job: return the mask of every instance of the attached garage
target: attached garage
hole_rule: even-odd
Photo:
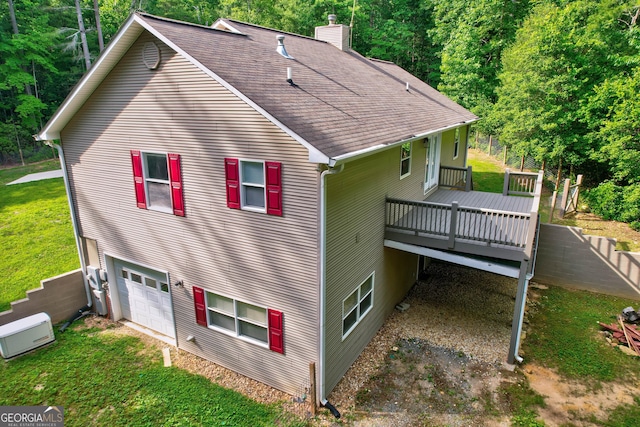
[[[175,331],[171,298],[167,273],[120,260],[114,258],[113,263],[116,275],[117,293],[122,317],[140,325],[175,339]]]

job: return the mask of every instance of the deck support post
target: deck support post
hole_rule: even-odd
[[[525,310],[528,284],[527,274],[528,272],[528,259],[525,258],[521,263],[518,281],[518,285],[515,303],[510,343],[507,362],[510,364],[514,364],[522,360],[518,354],[520,345],[520,339]]]
[[[453,249],[455,245],[455,241],[457,225],[457,218],[458,216],[457,211],[459,205],[457,201],[453,201],[451,205],[450,221],[449,228],[449,235],[448,248]]]

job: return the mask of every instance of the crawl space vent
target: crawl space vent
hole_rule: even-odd
[[[160,62],[160,53],[159,49],[156,44],[152,42],[149,42],[144,45],[142,54],[143,60],[146,67],[151,70],[155,70],[158,66]]]

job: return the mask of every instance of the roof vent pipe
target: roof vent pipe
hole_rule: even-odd
[[[288,54],[284,45],[284,40],[285,36],[283,35],[277,35],[276,38],[278,42],[277,48],[276,51],[285,58],[288,59],[294,59],[293,57]]]
[[[328,15],[329,25],[335,25],[337,17],[335,14],[330,14]]]

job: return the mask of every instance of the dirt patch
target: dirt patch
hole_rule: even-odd
[[[355,413],[362,416],[376,414],[380,419],[382,415],[403,414],[402,424],[396,424],[399,420],[393,419],[394,425],[484,425],[488,426],[509,425],[507,417],[502,414],[508,411],[508,400],[499,391],[501,384],[515,382],[517,378],[516,374],[496,364],[492,364],[475,359],[453,350],[436,346],[426,341],[417,339],[404,339],[393,347],[381,369],[366,382],[356,395]]]
[[[544,397],[546,406],[538,410],[539,417],[544,420],[546,426],[551,427],[567,425],[596,426],[588,421],[593,418],[606,419],[609,411],[622,404],[634,404],[633,395],[640,395],[640,386],[632,383],[623,384],[611,383],[602,383],[598,390],[594,390],[586,385],[575,381],[568,381],[559,376],[555,371],[535,365],[528,365],[523,369],[532,389]]]

